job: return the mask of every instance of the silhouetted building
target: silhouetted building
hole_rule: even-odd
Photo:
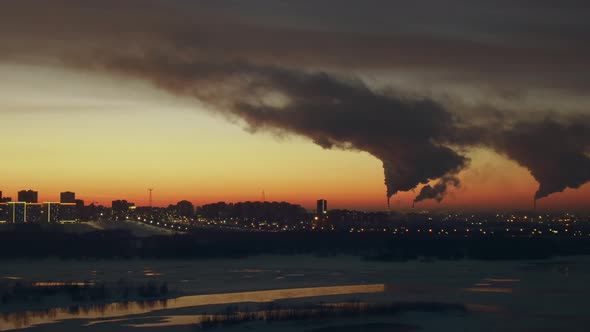
[[[66,191],[68,192],[64,192],[60,193],[60,202],[63,203],[75,203],[76,201],[76,196],[74,192],[72,192]]]
[[[99,205],[98,206],[93,203],[87,206],[83,205],[83,202],[78,200],[77,207],[79,209],[79,213],[80,219],[86,221],[90,221],[101,220],[106,219],[112,216],[112,210],[107,209],[103,206]]]
[[[0,202],[0,223],[4,223],[8,222],[8,206],[6,203]]]
[[[38,203],[38,193],[37,191],[29,190],[23,190],[18,192],[18,202],[34,203]]]
[[[80,214],[76,202],[76,196],[74,192],[67,191],[60,193],[59,216],[59,221],[71,222],[75,221],[79,218]]]
[[[317,201],[317,207],[316,212],[318,216],[322,216],[326,215],[328,211],[327,204],[327,200],[323,199],[321,199]]]
[[[7,221],[11,223],[24,223],[28,220],[26,220],[26,216],[27,204],[24,202],[11,202],[6,204],[7,210]]]
[[[283,202],[242,202],[234,203],[217,202],[219,203],[208,204],[198,207],[196,215],[200,218],[221,221],[232,219],[236,222],[241,222],[249,225],[254,224],[298,224],[309,217],[307,212],[302,206]]]
[[[125,200],[114,200],[116,201],[112,201],[112,216],[114,220],[121,220],[128,219],[130,210],[134,210],[135,208],[135,204],[133,203],[128,202]]]
[[[11,201],[13,200],[9,197],[3,197],[3,194],[1,190],[0,193],[0,203],[6,203]]]
[[[38,203],[26,203],[26,217],[25,222],[30,222],[34,223],[41,222],[42,220],[42,204]]]
[[[75,208],[76,214],[75,216],[77,220],[88,220],[87,216],[85,212],[86,211],[85,206],[84,200],[78,199],[76,199],[75,202]]]
[[[51,223],[60,222],[61,220],[61,203],[55,202],[44,202],[42,208],[42,222],[46,222]]]
[[[178,215],[184,217],[189,218],[193,218],[195,214],[195,210],[193,204],[188,201],[185,200],[181,201],[176,204],[176,208]]]
[[[37,222],[41,221],[42,210],[41,212],[42,205],[37,203],[17,202],[8,202],[1,205],[0,209],[2,210],[0,218],[1,221],[5,221],[11,223],[22,223]]]
[[[315,219],[315,223],[316,227],[318,227],[322,226],[326,223],[328,219],[327,200],[323,199],[319,199],[321,200],[317,200],[316,213]]]
[[[59,203],[57,204],[58,208],[58,216],[56,221],[65,222],[73,222],[79,219],[78,215],[79,217],[78,209],[75,203]],[[51,203],[52,205],[56,205],[56,203]]]

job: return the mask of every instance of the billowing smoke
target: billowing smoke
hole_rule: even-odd
[[[461,169],[467,164],[467,159],[447,145],[457,129],[460,121],[438,103],[428,99],[406,98],[372,90],[359,80],[338,77],[321,72],[308,72],[242,63],[208,64],[193,62],[184,63],[156,56],[139,60],[126,58],[108,59],[94,63],[99,67],[153,80],[159,86],[174,93],[191,95],[232,117],[237,117],[245,121],[251,131],[266,130],[293,133],[308,137],[325,149],[335,148],[365,151],[380,159],[383,163],[388,198],[398,192],[411,190],[421,183],[425,183]]]
[[[371,89],[360,80],[340,77],[323,72],[314,72],[257,65],[242,62],[222,63],[206,63],[158,55],[152,56],[144,55],[140,58],[113,57],[96,58],[92,66],[151,80],[158,86],[174,93],[193,96],[229,116],[244,120],[251,131],[264,130],[293,133],[308,137],[321,147],[366,151],[382,161],[388,198],[400,191],[407,191],[435,179],[441,179],[434,187],[426,186],[418,200],[432,198],[441,202],[449,185],[458,185],[457,173],[467,166],[469,160],[460,152],[464,147],[483,146],[494,149],[529,169],[540,185],[536,197],[541,198],[568,188],[577,188],[590,180],[590,159],[587,152],[590,145],[590,129],[586,116],[575,121],[564,119],[559,121],[548,118],[544,120],[512,123],[506,119],[500,128],[472,123],[455,115],[436,101],[426,98],[410,98]]]
[[[423,186],[418,196],[414,199],[414,203],[416,203],[428,199],[433,199],[440,203],[443,199],[447,192],[449,186],[460,187],[460,180],[456,176],[450,175],[446,175],[441,178],[437,183],[432,186],[428,185]]]
[[[535,194],[535,199],[539,199],[556,192],[560,192],[568,188],[578,188],[590,180],[590,126],[587,118],[581,118],[576,121],[559,121],[552,119],[547,119],[537,122],[518,122],[508,130],[499,131],[493,141],[493,148],[527,168],[539,183],[539,188]]]

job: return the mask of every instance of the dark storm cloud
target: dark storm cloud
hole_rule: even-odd
[[[383,162],[388,197],[399,191],[406,191],[433,180],[439,180],[432,186],[425,186],[416,199],[442,199],[450,186],[459,185],[455,175],[469,163],[463,152],[467,147],[480,146],[496,150],[529,169],[540,184],[537,198],[569,188],[576,188],[590,180],[589,156],[590,130],[588,116],[562,114],[541,118],[525,108],[526,116],[504,112],[491,120],[477,112],[459,112],[443,101],[429,97],[428,93],[409,95],[393,90],[380,90],[359,79],[349,77],[351,72],[385,72],[392,76],[409,75],[432,85],[451,84],[484,85],[519,97],[532,89],[560,90],[567,95],[584,96],[590,84],[587,61],[590,55],[586,37],[590,27],[586,19],[588,7],[585,2],[565,1],[556,7],[553,2],[520,0],[496,2],[457,0],[447,2],[422,0],[411,4],[393,1],[182,1],[121,1],[57,0],[43,7],[36,0],[3,1],[0,16],[0,60],[14,62],[55,63],[86,70],[105,70],[121,75],[145,79],[172,93],[194,97],[229,117],[243,120],[252,131],[265,130],[306,136],[322,147],[367,151]]]

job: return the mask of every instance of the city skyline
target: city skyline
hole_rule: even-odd
[[[323,199],[311,198],[309,202],[292,201],[281,199],[266,198],[266,192],[250,198],[232,200],[225,197],[210,200],[187,197],[182,197],[165,200],[154,197],[154,189],[150,188],[145,190],[144,197],[117,195],[104,197],[100,200],[92,199],[93,195],[81,195],[77,192],[68,190],[55,193],[44,193],[38,190],[29,188],[25,189],[21,188],[12,194],[4,190],[0,190],[0,203],[14,202],[24,202],[37,204],[54,203],[70,203],[83,202],[86,206],[91,205],[110,207],[114,201],[124,201],[138,207],[150,207],[150,189],[152,197],[152,206],[159,208],[175,205],[186,200],[195,206],[199,206],[221,202],[233,203],[248,202],[286,202],[303,206],[307,211],[315,211],[321,206],[327,206],[327,200]],[[492,207],[482,208],[473,205],[469,208],[453,208],[441,204],[417,205],[410,202],[408,206],[401,206],[400,202],[394,201],[389,209],[387,207],[369,208],[352,204],[343,204],[330,200],[330,208],[340,210],[379,211],[388,211],[405,213],[420,211],[429,211],[433,212],[442,211],[504,212],[526,211],[551,212],[562,212],[567,211],[587,213],[589,209],[575,207],[567,209],[544,206],[538,203],[522,208],[518,205],[506,205],[502,208]],[[28,199],[32,193],[36,199]],[[327,211],[327,207],[323,209]]]
[[[526,5],[522,16],[504,16],[484,2],[456,1],[457,11],[426,0],[423,7],[384,2],[331,17],[332,1],[314,6],[306,3],[288,4],[257,0],[248,5],[151,1],[143,5],[105,1],[96,7],[88,2],[60,0],[48,11],[27,1],[8,1],[0,14],[0,71],[0,130],[6,142],[0,187],[11,194],[25,187],[37,188],[42,200],[56,201],[61,188],[70,188],[88,201],[103,204],[123,198],[148,206],[147,188],[154,188],[154,204],[164,206],[186,198],[197,205],[218,201],[255,201],[264,190],[269,200],[286,201],[312,208],[318,197],[328,197],[333,207],[385,211],[389,195],[391,210],[408,210],[414,205],[421,209],[474,210],[531,210],[535,196],[539,210],[588,210],[590,205],[589,101],[583,77],[588,52],[582,32],[587,24],[576,6]],[[511,14],[523,10],[504,3]],[[481,17],[481,24],[468,23],[473,16]],[[421,26],[407,17],[422,17]]]

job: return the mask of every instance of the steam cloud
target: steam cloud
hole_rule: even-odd
[[[7,1],[0,16],[0,61],[61,65],[86,70],[97,70],[147,80],[174,94],[190,96],[233,119],[243,120],[250,131],[263,130],[301,135],[326,149],[335,148],[368,152],[382,161],[388,198],[400,191],[412,190],[431,181],[439,181],[422,188],[415,202],[427,199],[442,200],[450,187],[461,185],[456,175],[469,164],[465,148],[482,147],[494,150],[527,168],[539,183],[536,199],[570,188],[577,188],[590,180],[590,119],[587,113],[579,114],[548,112],[543,116],[528,117],[512,110],[504,110],[501,117],[488,119],[478,110],[464,111],[470,107],[431,96],[427,91],[420,95],[369,86],[364,79],[341,75],[350,67],[385,70],[431,68],[469,82],[489,81],[503,88],[539,83],[535,88],[547,88],[543,71],[560,58],[569,64],[549,73],[560,88],[587,92],[587,77],[579,73],[587,69],[588,49],[584,48],[571,52],[539,47],[534,55],[507,45],[483,45],[431,36],[411,37],[382,33],[350,36],[345,34],[258,25],[246,20],[234,20],[235,15],[218,14],[223,10],[198,10],[180,2],[152,1],[56,1],[52,11],[47,11],[33,1]],[[483,77],[473,78],[474,68],[485,71]],[[550,43],[543,34],[543,45]],[[191,13],[205,13],[194,18]],[[429,54],[443,54],[435,58]]]

